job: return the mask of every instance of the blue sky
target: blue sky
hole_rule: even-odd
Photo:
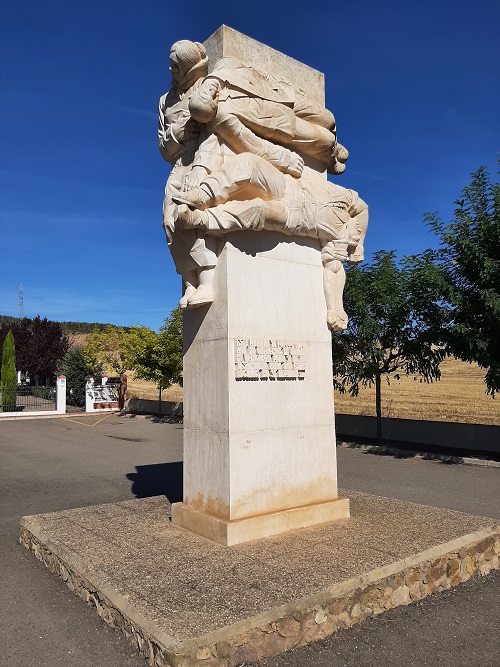
[[[416,253],[437,243],[421,222],[424,211],[436,211],[449,220],[455,200],[475,169],[484,164],[495,177],[500,140],[500,4],[495,0],[457,0],[313,2],[171,2],[167,0],[23,0],[2,0],[0,11],[0,314],[18,315],[18,285],[24,286],[24,314],[60,320],[97,321],[126,325],[141,323],[156,329],[179,300],[181,287],[166,245],[161,224],[163,190],[169,169],[157,150],[157,100],[170,86],[168,59],[170,45],[179,38],[203,41],[223,23],[326,73],[327,106],[336,114],[340,141],[351,151],[346,173],[338,179],[339,184],[357,190],[370,207],[370,224],[366,246],[369,255],[377,249],[396,249],[399,255]]]

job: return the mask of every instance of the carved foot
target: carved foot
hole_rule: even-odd
[[[172,198],[175,203],[188,206],[189,207],[197,209],[202,209],[206,208],[210,205],[212,197],[201,188],[196,187],[191,190],[174,195]]]
[[[346,162],[349,156],[349,152],[348,151],[345,147],[340,144],[337,143],[334,149],[333,154],[339,162],[344,163]]]
[[[330,165],[327,171],[332,174],[338,175],[344,172],[346,168],[345,163],[349,156],[349,154],[346,148],[340,144],[336,144],[332,152],[331,160]]]
[[[188,285],[183,295],[179,302],[179,308],[184,309],[188,307],[188,302],[191,297],[195,294],[197,289],[192,285]]]
[[[343,309],[339,309],[335,310],[327,310],[327,322],[330,329],[334,331],[344,331],[347,327],[348,321],[348,317]]]
[[[206,284],[202,284],[197,288],[193,294],[188,300],[186,307],[189,309],[212,303],[214,299],[212,287]]]

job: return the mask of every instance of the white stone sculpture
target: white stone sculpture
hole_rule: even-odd
[[[341,303],[345,278],[343,262],[357,263],[363,259],[363,242],[368,222],[368,208],[356,193],[325,180],[323,169],[337,175],[344,171],[348,153],[337,141],[334,115],[319,103],[281,78],[245,65],[235,57],[221,57],[208,75],[208,61],[204,45],[185,40],[174,43],[170,53],[172,88],[159,102],[159,143],[162,156],[174,166],[166,185],[163,222],[173,259],[186,285],[180,308],[196,307],[213,302],[213,280],[218,252],[217,236],[236,230],[270,230],[318,239],[324,270],[323,282],[329,327],[336,331],[347,328],[347,318]],[[313,169],[304,169],[304,160],[312,161]]]
[[[184,473],[183,502],[172,505],[172,523],[226,546],[349,517],[349,501],[338,496],[333,401],[331,330],[342,330],[348,322],[341,302],[345,278],[343,263],[361,261],[368,218],[367,206],[356,193],[328,181],[325,173],[342,174],[349,153],[337,142],[335,119],[325,107],[323,74],[223,25],[203,44],[183,40],[171,48],[172,89],[159,101],[159,151],[173,166],[165,190],[164,225],[172,255],[186,287],[179,305],[183,308]]]

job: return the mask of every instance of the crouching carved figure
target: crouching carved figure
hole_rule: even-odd
[[[180,303],[181,308],[193,308],[213,301],[212,281],[217,261],[217,237],[236,230],[269,230],[318,239],[324,271],[323,283],[327,309],[327,324],[334,330],[345,329],[348,321],[341,302],[345,280],[344,262],[357,263],[363,259],[363,242],[368,222],[368,208],[355,192],[326,180],[320,168],[337,175],[344,171],[348,153],[337,141],[335,119],[330,112],[285,81],[246,66],[235,58],[226,57],[217,62],[209,76],[206,52],[201,44],[183,40],[174,44],[170,52],[172,88],[159,102],[159,142],[161,155],[173,165],[165,192],[163,223],[176,268],[183,278],[185,291]],[[304,159],[313,159],[320,170],[304,169]]]

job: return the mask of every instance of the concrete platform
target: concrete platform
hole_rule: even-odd
[[[491,519],[352,492],[342,491],[351,500],[351,519],[228,548],[216,544],[171,525],[170,508],[164,496],[26,517],[21,520],[21,543],[64,579],[70,589],[91,604],[106,622],[120,629],[152,665],[176,667],[235,667],[316,640],[396,606],[409,603],[500,567],[500,527]]]

